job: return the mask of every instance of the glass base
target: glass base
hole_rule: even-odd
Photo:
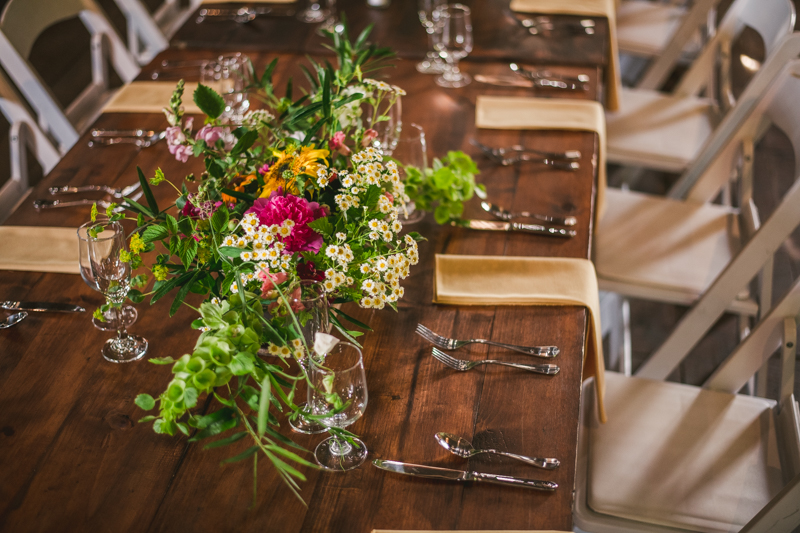
[[[451,76],[446,73],[438,77],[437,77],[435,81],[437,85],[447,88],[458,88],[463,87],[471,83],[472,79],[468,74],[460,73],[454,76]]]
[[[289,420],[289,424],[292,430],[299,433],[308,434],[317,434],[327,432],[327,427],[315,421],[305,419],[301,416],[295,420]],[[301,409],[305,409],[307,406],[306,402],[298,405]]]
[[[92,318],[92,322],[95,328],[104,331],[116,331],[117,329],[113,314],[110,310],[103,316],[106,320],[105,322],[97,320],[96,318]],[[138,317],[138,313],[133,306],[125,306],[121,309],[123,320],[123,324],[126,328],[135,323]]]
[[[425,211],[417,210],[413,201],[407,204],[407,210],[408,214],[407,216],[401,215],[400,220],[403,226],[418,223],[423,219],[425,215]]]
[[[422,61],[416,65],[416,69],[419,73],[428,74],[439,74],[445,71],[446,65],[442,60],[437,61],[429,58]]]
[[[297,14],[297,19],[305,23],[320,23],[326,21],[331,16],[332,12],[330,9],[323,9],[316,3],[317,9],[309,8],[306,9]]]
[[[148,341],[142,337],[134,335],[129,335],[124,339],[115,338],[107,340],[103,347],[102,352],[103,357],[108,361],[114,363],[123,363],[135,361],[140,359],[146,354],[148,347]]]
[[[334,437],[331,437],[322,441],[315,449],[315,457],[318,463],[323,469],[331,471],[344,471],[356,468],[362,464],[366,459],[368,452],[365,444],[360,439],[353,439],[353,445],[342,439],[338,439]]]

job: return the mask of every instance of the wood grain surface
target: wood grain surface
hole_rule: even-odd
[[[220,461],[238,452],[240,448],[205,450],[181,437],[156,436],[148,425],[135,424],[143,414],[132,402],[138,393],[159,394],[171,378],[166,369],[143,362],[116,366],[102,359],[99,348],[111,334],[92,328],[89,314],[34,314],[16,327],[0,332],[0,531],[249,531],[368,532],[374,529],[571,529],[582,361],[586,324],[586,311],[575,307],[456,307],[431,304],[434,253],[589,257],[595,188],[597,144],[595,134],[559,131],[474,131],[474,107],[477,94],[564,95],[473,84],[455,91],[436,87],[432,77],[416,73],[413,59],[398,59],[388,79],[406,89],[403,120],[424,126],[431,156],[460,148],[476,158],[491,201],[508,208],[578,216],[578,236],[568,241],[533,235],[480,232],[436,225],[430,216],[411,228],[429,239],[420,245],[421,259],[404,285],[407,293],[397,312],[364,310],[352,305],[346,310],[376,330],[363,338],[370,400],[365,415],[350,428],[362,437],[373,457],[557,481],[561,487],[553,494],[494,486],[451,484],[392,474],[367,465],[342,475],[306,469],[302,492],[307,508],[290,493],[264,461],[258,473],[258,508],[251,509],[252,469],[248,462],[220,466]],[[136,179],[136,165],[150,176],[159,167],[172,179],[203,169],[201,161],[176,162],[163,143],[142,150],[128,145],[89,149],[86,133],[29,198],[46,197],[46,189],[53,185],[100,183],[125,187]],[[462,338],[479,337],[522,344],[555,344],[561,348],[559,375],[548,377],[492,366],[456,374],[430,357],[430,344],[413,333],[418,322],[444,335]],[[69,301],[92,309],[103,301],[78,276],[0,271],[0,299]],[[195,314],[185,307],[169,320],[167,298],[154,305],[139,304],[139,320],[129,330],[150,340],[150,357],[179,356],[192,348],[197,336],[188,326]],[[519,143],[547,150],[580,149],[583,155],[578,173],[554,171],[532,164],[497,168],[468,143],[472,137],[497,146]],[[521,454],[558,457],[563,465],[554,471],[543,471],[502,459],[479,456],[467,462],[447,453],[433,440],[436,431],[449,431],[473,441]],[[258,68],[280,56],[276,80],[299,79],[302,56],[277,52],[273,45],[284,35],[301,35],[287,20],[259,51],[247,51]],[[36,212],[27,200],[5,223],[13,225],[77,226],[89,218],[88,208]],[[216,24],[200,49],[169,49],[154,60],[215,56],[229,37],[262,29]],[[104,114],[94,126],[109,129],[163,129],[167,122],[160,114]],[[397,1],[388,12],[361,10],[353,13],[353,22],[376,18],[378,31],[391,36],[393,10],[406,3]],[[458,351],[458,357],[531,361],[524,356],[476,345]],[[591,68],[551,65],[557,72],[591,74],[592,90],[572,97],[598,98],[602,61]],[[504,61],[464,61],[466,72],[492,74],[508,72]],[[466,217],[489,218],[474,199],[467,207]],[[311,452],[321,437],[294,435]],[[197,34],[191,18],[175,39]],[[155,191],[160,202],[168,202],[172,191],[163,185]],[[287,39],[287,46],[301,53],[300,41]],[[140,77],[146,80],[155,67],[149,66]],[[198,409],[209,409],[208,399]]]

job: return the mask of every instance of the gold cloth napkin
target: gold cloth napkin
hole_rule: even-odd
[[[202,0],[201,4],[222,4],[226,3],[249,4],[287,4],[296,2],[298,0]]]
[[[589,312],[589,318],[583,375],[584,379],[594,376],[597,384],[598,415],[601,422],[607,421],[603,400],[604,390],[604,367],[598,286],[594,265],[587,259],[567,258],[446,255],[436,254],[433,303],[457,305],[566,305],[585,306]]]
[[[164,108],[169,106],[171,96],[177,85],[176,81],[165,82],[153,81],[134,81],[120,89],[104,107],[103,112],[132,113],[161,113]],[[195,82],[186,82],[183,97],[183,106],[186,114],[203,114],[193,101],[193,94],[199,83]]]
[[[606,169],[606,127],[604,110],[598,102],[566,99],[519,97],[504,97],[479,95],[477,99],[476,112],[476,124],[477,128],[537,130],[543,129],[588,131],[597,133],[599,138],[599,157],[597,163],[597,171],[598,177],[595,220],[600,220],[605,209]]]
[[[606,106],[608,110],[615,111],[619,109],[619,101],[621,89],[621,78],[619,62],[619,55],[616,28],[616,0],[511,0],[510,9],[517,12],[531,13],[598,16],[602,16],[608,18],[609,32],[609,52],[608,65],[606,69]]]
[[[77,228],[13,226],[0,226],[0,270],[8,270],[80,274]]]
[[[479,531],[467,530],[459,530],[452,533],[573,533],[559,530],[524,530],[526,531],[518,530],[483,530]],[[439,530],[435,531],[429,530],[396,530],[374,529],[371,533],[447,533],[446,530]]]

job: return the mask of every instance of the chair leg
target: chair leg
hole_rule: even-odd
[[[623,338],[622,343],[621,371],[624,375],[629,377],[632,376],[632,351],[631,334],[630,311],[630,301],[626,298],[622,298],[621,307],[621,313]]]

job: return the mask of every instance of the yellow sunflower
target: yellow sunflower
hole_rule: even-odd
[[[304,147],[298,152],[273,150],[273,154],[277,159],[264,176],[264,186],[261,191],[260,197],[267,197],[274,191],[282,187],[285,191],[295,194],[299,193],[295,183],[295,177],[301,174],[307,174],[315,176],[322,163],[327,163],[326,158],[329,154],[329,150],[315,149],[313,145],[309,147]],[[284,177],[285,171],[291,171],[292,177],[287,181]]]

